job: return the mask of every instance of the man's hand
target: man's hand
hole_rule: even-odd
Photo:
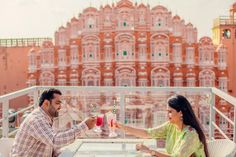
[[[91,129],[95,126],[96,120],[96,118],[94,117],[89,117],[85,122],[88,128]]]

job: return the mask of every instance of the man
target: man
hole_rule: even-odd
[[[76,139],[80,137],[82,133],[83,133],[89,129],[93,128],[95,124],[95,118],[89,118],[79,124],[74,126],[68,130],[60,131],[55,131],[52,127],[53,122],[53,118],[58,117],[58,113],[61,107],[61,95],[62,95],[60,91],[56,89],[50,89],[43,92],[40,98],[39,103],[39,108],[35,109],[30,115],[28,115],[21,125],[16,135],[15,140],[11,152],[11,157],[49,157],[56,156],[55,150],[65,145],[72,143]]]

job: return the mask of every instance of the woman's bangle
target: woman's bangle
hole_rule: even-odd
[[[150,150],[152,151],[150,152],[151,156],[156,156],[156,152],[154,150]]]

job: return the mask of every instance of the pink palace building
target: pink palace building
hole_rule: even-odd
[[[80,13],[78,17],[74,17],[66,25],[66,27],[62,26],[55,32],[55,45],[50,41],[44,43],[40,49],[31,49],[28,55],[29,59],[28,74],[28,86],[39,85],[96,86],[156,86],[160,87],[173,86],[206,86],[204,87],[215,86],[227,92],[228,81],[227,72],[227,48],[223,45],[214,46],[211,37],[201,37],[198,41],[197,30],[191,23],[185,23],[184,19],[174,14],[165,7],[160,5],[151,8],[149,5],[133,3],[128,0],[121,0],[115,4],[101,6],[99,10],[93,7],[86,8]]]

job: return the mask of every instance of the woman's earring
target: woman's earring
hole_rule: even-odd
[[[183,115],[181,115],[180,120],[183,121]]]

